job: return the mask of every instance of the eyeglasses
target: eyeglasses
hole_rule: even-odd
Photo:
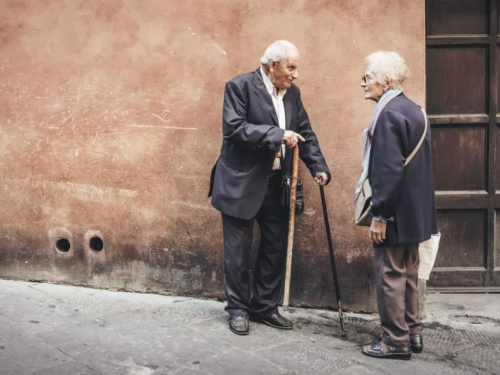
[[[362,78],[362,83],[365,84],[371,83],[371,82],[373,79],[373,77],[369,75],[363,75]]]

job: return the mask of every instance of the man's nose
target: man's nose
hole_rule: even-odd
[[[293,72],[292,75],[292,76],[294,79],[298,79],[299,75],[298,70],[297,70]]]

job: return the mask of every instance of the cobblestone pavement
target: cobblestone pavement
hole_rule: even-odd
[[[221,302],[188,298],[117,292],[76,287],[0,280],[0,374],[73,375],[107,374],[132,375],[169,374],[229,374],[233,375],[256,374],[425,374],[500,374],[500,295],[428,295],[427,300],[428,316],[425,321],[424,341],[425,347],[423,354],[414,354],[411,361],[378,360],[363,356],[360,352],[360,345],[370,341],[379,333],[377,316],[346,313],[345,320],[348,336],[347,342],[340,340],[337,314],[331,311],[310,309],[292,309],[288,315],[295,323],[294,331],[282,331],[258,324],[251,324],[251,335],[242,337],[232,334],[227,327],[227,318]]]

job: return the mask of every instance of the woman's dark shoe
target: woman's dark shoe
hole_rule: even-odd
[[[284,317],[278,313],[276,313],[269,317],[263,317],[253,314],[251,314],[251,320],[256,322],[263,323],[274,328],[286,330],[290,330],[293,329],[293,322],[290,320]]]
[[[248,335],[249,333],[249,321],[248,317],[241,316],[237,316],[235,317],[231,317],[229,320],[229,327],[232,332],[238,335]]]
[[[365,346],[362,351],[363,354],[371,357],[378,358],[393,359],[410,360],[412,353],[409,347],[396,347],[386,344],[381,341],[374,341],[371,345]]]
[[[410,343],[411,351],[414,353],[421,353],[423,350],[423,338],[421,334],[416,334],[418,335],[410,335]]]

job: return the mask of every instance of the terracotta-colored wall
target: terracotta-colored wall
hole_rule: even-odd
[[[224,83],[235,75],[256,69],[263,50],[275,39],[288,39],[296,44],[302,53],[299,84],[303,99],[334,177],[326,191],[345,302],[348,309],[373,310],[375,306],[371,278],[371,248],[366,229],[357,229],[352,223],[353,190],[360,172],[361,133],[368,123],[374,104],[365,101],[359,83],[365,68],[363,58],[369,53],[383,48],[400,52],[406,59],[413,73],[405,92],[418,103],[424,103],[424,0],[253,1],[249,0],[96,1],[4,0],[0,2],[0,277],[70,283],[107,288],[205,296],[223,296],[221,219],[206,197],[210,170],[217,157],[221,141],[221,108]],[[318,190],[302,164],[300,172],[305,183],[307,212],[297,221],[292,286],[292,304],[332,306],[333,288]],[[104,250],[96,253],[88,248],[88,240],[95,232],[103,238]],[[64,236],[73,242],[69,253],[56,252],[54,242]]]

